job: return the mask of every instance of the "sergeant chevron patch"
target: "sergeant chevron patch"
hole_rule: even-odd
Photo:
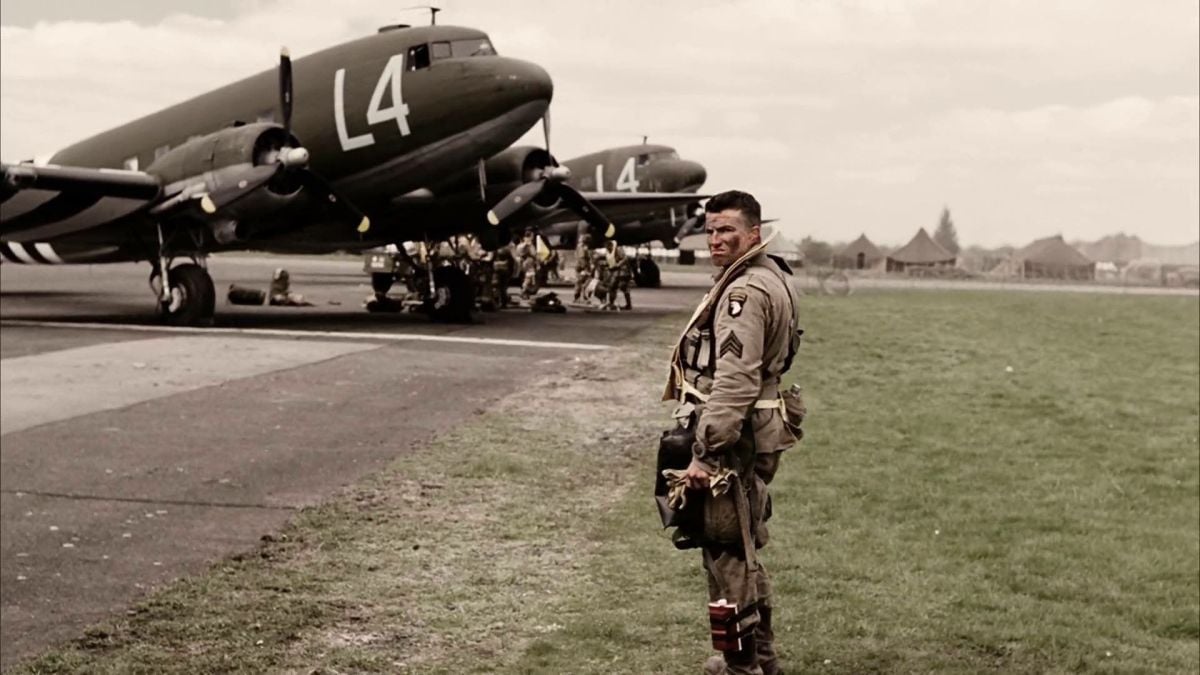
[[[728,353],[733,353],[737,358],[741,358],[743,354],[743,344],[733,331],[731,332],[722,343],[719,350],[719,356],[724,356]]]

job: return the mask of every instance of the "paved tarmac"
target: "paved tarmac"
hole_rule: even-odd
[[[695,304],[708,282],[704,274],[665,274],[666,289],[635,289],[633,313],[569,311],[566,315],[535,314],[522,310],[485,314],[473,325],[438,325],[417,314],[367,314],[360,304],[371,293],[358,260],[239,256],[209,261],[219,295],[215,330],[163,330],[157,324],[145,266],[42,267],[0,266],[0,633],[0,668],[81,632],[89,624],[121,612],[152,589],[254,545],[264,535],[280,528],[299,508],[316,503],[526,384],[540,373],[585,352],[619,345],[653,322]],[[264,288],[279,265],[290,270],[293,289],[316,303],[306,308],[229,306],[221,291],[233,283]]]

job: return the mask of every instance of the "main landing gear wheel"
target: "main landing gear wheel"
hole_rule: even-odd
[[[378,295],[386,295],[392,286],[395,280],[395,275],[391,273],[376,272],[371,274],[371,283],[373,291]]]
[[[431,317],[438,321],[457,323],[470,323],[475,299],[475,290],[470,278],[464,271],[455,266],[445,266],[434,269],[435,295],[427,301]]]
[[[646,258],[641,258],[636,261],[634,273],[634,279],[635,283],[638,287],[649,288],[657,288],[661,287],[661,278],[659,266],[653,260]]]
[[[187,263],[171,268],[168,273],[168,281],[171,297],[169,301],[159,300],[159,315],[163,323],[174,326],[208,326],[212,324],[215,307],[215,291],[211,277],[206,270],[197,264]]]

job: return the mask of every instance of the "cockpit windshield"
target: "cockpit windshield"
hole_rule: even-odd
[[[664,150],[647,153],[637,155],[637,166],[645,166],[653,162],[661,160],[678,160],[679,156],[677,152],[673,150]]]
[[[435,42],[430,45],[433,61],[448,58],[460,58],[480,56],[491,56],[496,55],[496,51],[487,37]]]
[[[497,55],[488,38],[484,37],[483,38],[451,41],[452,56],[457,57],[492,56]]]
[[[421,44],[410,48],[407,63],[408,70],[413,71],[427,68],[434,62],[444,59],[496,55],[494,48],[487,37],[447,41],[438,41],[427,44]]]

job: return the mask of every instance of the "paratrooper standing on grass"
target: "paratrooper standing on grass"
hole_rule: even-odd
[[[758,202],[749,194],[732,191],[713,196],[706,205],[706,229],[712,261],[722,269],[712,290],[705,296],[675,349],[664,400],[677,400],[675,430],[664,433],[659,452],[659,480],[656,490],[664,525],[678,527],[673,538],[678,548],[700,548],[709,590],[709,616],[714,648],[723,653],[704,664],[706,673],[769,674],[779,673],[772,622],[774,605],[769,578],[756,553],[768,540],[766,521],[770,515],[768,487],[778,469],[781,453],[798,441],[804,409],[797,387],[780,394],[780,380],[790,366],[800,342],[796,316],[797,298],[786,263],[766,253],[760,230],[761,212]]]

